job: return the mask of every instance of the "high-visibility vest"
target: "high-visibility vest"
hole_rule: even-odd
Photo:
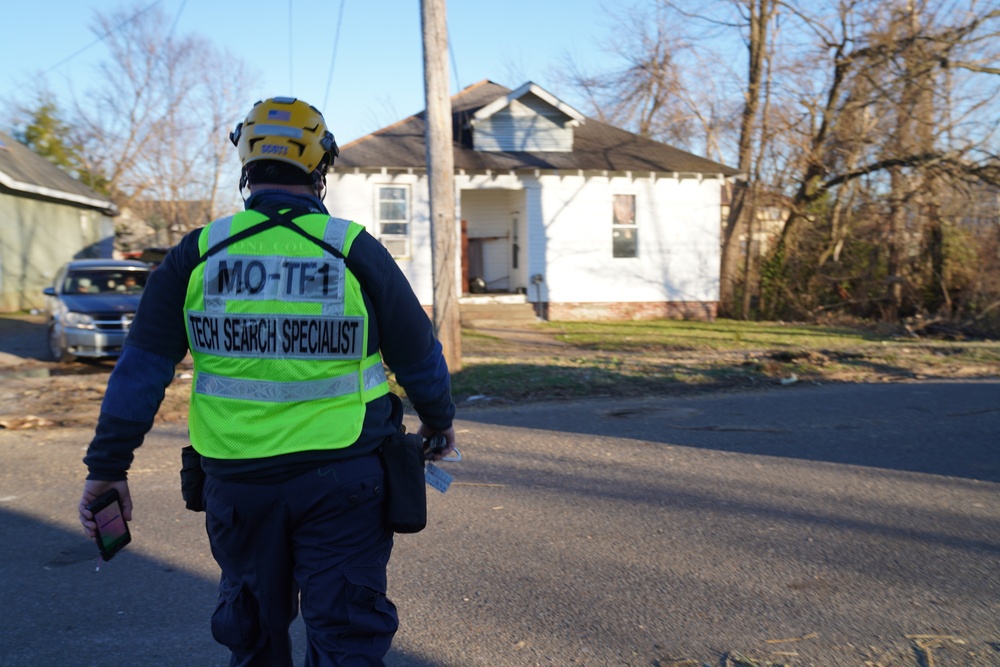
[[[379,352],[367,356],[369,318],[359,282],[343,261],[362,227],[355,223],[321,214],[306,214],[284,223],[296,226],[303,234],[288,226],[276,226],[266,213],[248,211],[210,223],[200,234],[199,245],[202,259],[189,278],[185,304],[185,315],[189,345],[195,363],[189,415],[190,440],[201,455],[221,459],[260,458],[308,450],[339,449],[353,444],[361,433],[366,403],[390,391]],[[262,231],[245,231],[258,224]]]

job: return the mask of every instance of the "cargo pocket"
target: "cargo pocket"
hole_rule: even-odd
[[[223,578],[219,588],[219,601],[211,619],[212,635],[217,642],[233,651],[245,651],[256,647],[260,636],[260,628],[257,601],[245,584],[235,584]]]
[[[348,584],[347,591],[348,595],[349,633],[356,637],[368,637],[391,636],[398,630],[398,617],[395,606],[386,596],[385,570],[379,568],[350,569],[345,573]]]
[[[233,506],[211,496],[204,495],[204,507],[206,514],[206,529],[214,545],[217,541],[220,547],[224,546],[233,534],[235,521],[235,512]]]

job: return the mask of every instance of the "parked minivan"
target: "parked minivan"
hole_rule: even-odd
[[[150,272],[150,266],[139,261],[103,259],[73,260],[60,268],[51,287],[45,287],[49,351],[54,360],[63,362],[78,358],[118,358]]]

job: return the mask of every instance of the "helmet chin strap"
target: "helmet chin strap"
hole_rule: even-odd
[[[316,195],[321,201],[325,199],[326,190],[327,190],[325,174],[320,171],[313,172],[313,188]]]
[[[246,167],[242,167],[239,185],[240,195],[245,205],[252,193],[248,187],[248,175]]]

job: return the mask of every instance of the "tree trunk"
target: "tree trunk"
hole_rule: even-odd
[[[720,294],[719,315],[725,317],[731,317],[735,315],[736,293],[736,281],[740,271],[740,241],[746,227],[746,218],[744,214],[747,187],[745,182],[738,182],[731,185],[732,194],[728,219],[724,229],[721,253],[720,280]]]
[[[760,247],[754,245],[754,235],[758,214],[758,199],[759,185],[756,181],[750,185],[749,200],[749,206],[743,206],[747,213],[744,216],[747,241],[743,274],[743,287],[741,316],[742,320],[749,320],[752,302],[753,290],[751,289],[754,265],[760,254]]]
[[[898,322],[900,309],[902,302],[902,284],[903,280],[901,276],[902,240],[901,235],[905,214],[903,187],[903,176],[898,168],[892,168],[891,173],[891,186],[892,190],[888,224],[887,245],[888,257],[887,261],[886,292],[886,307],[884,313],[884,317],[887,322]]]
[[[765,69],[768,40],[768,29],[776,10],[775,0],[746,0],[749,13],[748,68],[747,88],[745,92],[745,102],[741,117],[738,156],[738,168],[743,178],[749,178],[753,164],[753,149]],[[747,189],[744,184],[734,183],[728,220],[724,232],[721,253],[720,280],[720,314],[732,316],[736,310],[735,287],[740,268],[740,239],[746,232],[749,213],[745,204]]]
[[[931,202],[928,206],[928,252],[931,264],[931,296],[930,309],[937,315],[947,318],[951,317],[950,301],[945,276],[944,237],[942,222],[937,204]]]

